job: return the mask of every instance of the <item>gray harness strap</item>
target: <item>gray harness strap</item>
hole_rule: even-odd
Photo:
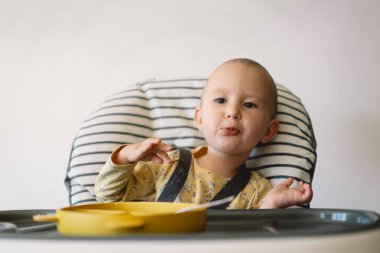
[[[179,148],[180,155],[179,162],[175,170],[171,176],[159,197],[157,201],[160,202],[172,202],[175,200],[182,189],[187,178],[191,163],[192,157],[191,152],[187,149]],[[244,188],[248,183],[250,179],[250,174],[245,165],[245,163],[238,168],[238,172],[234,176],[217,194],[212,200],[217,200],[225,198],[231,196],[237,196]],[[226,204],[214,207],[214,209],[225,209],[230,204],[226,202]]]
[[[187,149],[181,148],[179,148],[180,155],[178,164],[175,170],[171,176],[162,192],[159,197],[157,201],[160,202],[173,202],[176,198],[182,189],[185,182],[187,178],[189,169],[191,164],[192,156],[191,152]]]

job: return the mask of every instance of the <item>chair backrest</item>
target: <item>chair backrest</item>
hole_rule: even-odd
[[[94,194],[94,185],[97,175],[111,153],[119,144],[139,142],[149,137],[158,137],[169,144],[179,147],[193,148],[205,144],[204,139],[198,131],[193,120],[194,108],[199,105],[200,94],[207,79],[180,79],[182,80],[146,81],[129,86],[124,90],[112,95],[83,122],[73,142],[65,182],[68,190],[71,205],[84,204],[96,202]],[[276,116],[280,122],[280,128],[277,137],[269,143],[255,147],[252,151],[246,165],[252,170],[257,171],[263,176],[267,177],[273,185],[285,178],[291,177],[298,181],[312,182],[316,160],[316,143],[310,119],[301,101],[284,86],[277,84],[278,92],[278,112]]]

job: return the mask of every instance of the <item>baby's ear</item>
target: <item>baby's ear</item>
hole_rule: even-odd
[[[199,131],[203,130],[202,129],[202,123],[201,108],[199,107],[197,107],[194,112],[194,120],[198,127]]]
[[[262,138],[261,138],[260,142],[262,143],[266,143],[274,139],[277,135],[279,128],[279,121],[276,119],[272,119],[268,126],[266,131]]]

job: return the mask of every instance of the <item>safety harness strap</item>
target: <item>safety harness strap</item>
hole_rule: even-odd
[[[183,148],[179,148],[180,155],[178,164],[175,170],[168,181],[157,201],[160,202],[172,202],[175,200],[182,189],[187,178],[189,170],[191,165],[192,157],[191,151]],[[245,165],[245,163],[238,168],[238,171],[231,180],[226,183],[226,184],[217,194],[211,201],[222,199],[231,196],[237,196],[244,188],[248,183],[250,179],[250,174]],[[231,203],[226,203],[226,204],[214,207],[214,209],[225,209]]]

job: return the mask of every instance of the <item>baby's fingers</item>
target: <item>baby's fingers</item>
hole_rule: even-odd
[[[139,146],[139,151],[140,153],[143,157],[148,155],[152,153],[155,153],[156,147],[158,147],[161,143],[161,139],[155,138],[149,138],[145,140]]]
[[[288,188],[293,184],[294,180],[292,178],[288,178],[282,182],[283,185],[287,188]]]
[[[162,162],[166,163],[170,163],[172,161],[170,157],[166,151],[160,150],[156,150],[156,156],[157,156],[162,160],[161,164]]]
[[[148,138],[150,139],[146,139],[142,144],[142,150],[146,152],[152,150],[160,150],[165,151],[167,152],[172,150],[173,148],[169,145],[161,141],[161,139],[155,138]]]
[[[171,159],[167,152],[171,151],[173,148],[169,145],[165,143],[161,142],[160,143],[154,146],[154,151],[156,155],[162,159],[162,161],[167,163],[171,162]]]
[[[163,163],[163,159],[156,154],[154,153],[148,155],[142,160],[147,161],[151,161],[157,164],[161,164]]]
[[[143,160],[146,161],[151,161],[157,164],[168,163],[172,162],[169,156],[166,152],[158,150],[155,151],[147,155]]]
[[[154,146],[159,145],[161,143],[161,139],[155,138],[149,138],[145,140],[141,143],[141,144],[140,148],[142,152],[148,152],[148,154],[150,150],[154,148]]]
[[[303,190],[303,194],[302,199],[304,203],[308,203],[312,200],[313,196],[313,192],[311,188],[310,184],[304,183],[301,185]]]
[[[173,150],[173,147],[163,142],[158,143],[160,144],[155,145],[154,149],[155,148],[157,150],[168,152]]]
[[[154,163],[158,163],[160,164],[164,162],[171,162],[171,160],[167,152],[172,150],[173,148],[169,145],[166,144],[161,141],[161,139],[155,138],[149,138],[142,143],[141,148],[140,146],[142,155],[145,158],[142,160],[149,161],[153,161]]]

